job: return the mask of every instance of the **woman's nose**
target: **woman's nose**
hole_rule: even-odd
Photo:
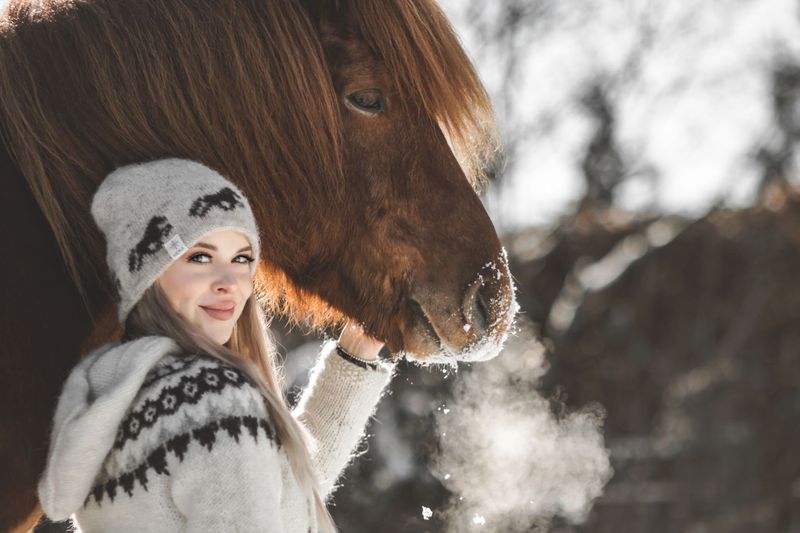
[[[213,282],[212,287],[215,291],[221,289],[231,290],[236,288],[238,284],[238,279],[233,269],[227,268],[223,268],[216,272]]]

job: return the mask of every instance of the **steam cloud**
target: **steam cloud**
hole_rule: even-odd
[[[518,318],[517,334],[510,336],[502,353],[491,361],[473,364],[469,371],[460,373],[454,386],[454,399],[436,410],[435,418],[440,447],[432,468],[434,473],[455,496],[446,508],[432,510],[444,514],[448,532],[485,531],[521,532],[544,531],[554,516],[559,515],[575,525],[584,522],[593,503],[613,474],[602,433],[605,412],[600,405],[588,406],[564,416],[557,416],[552,412],[550,403],[535,390],[536,383],[546,372],[545,350],[531,327]]]

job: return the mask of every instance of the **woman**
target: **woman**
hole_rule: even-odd
[[[212,169],[189,160],[171,158],[120,167],[105,179],[92,199],[92,216],[106,238],[108,263],[118,298],[118,317],[124,331],[122,340],[99,347],[79,362],[66,380],[56,409],[47,464],[37,490],[44,510],[52,521],[73,517],[82,531],[203,531],[294,532],[336,531],[324,502],[362,435],[367,422],[394,373],[396,363],[378,358],[383,343],[366,335],[359,326],[348,322],[337,342],[326,341],[297,407],[291,412],[282,393],[280,368],[276,365],[264,318],[254,292],[253,278],[259,257],[259,234],[248,201],[237,187]]]

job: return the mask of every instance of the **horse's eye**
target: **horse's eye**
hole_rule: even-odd
[[[361,113],[369,115],[376,115],[384,113],[386,110],[385,100],[381,91],[377,89],[367,89],[355,92],[347,96],[345,100],[346,105],[352,109]]]

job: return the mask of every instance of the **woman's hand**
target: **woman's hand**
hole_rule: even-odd
[[[347,352],[357,357],[367,360],[378,360],[378,354],[383,347],[384,343],[366,334],[361,326],[356,322],[350,319],[346,322],[337,342]]]

